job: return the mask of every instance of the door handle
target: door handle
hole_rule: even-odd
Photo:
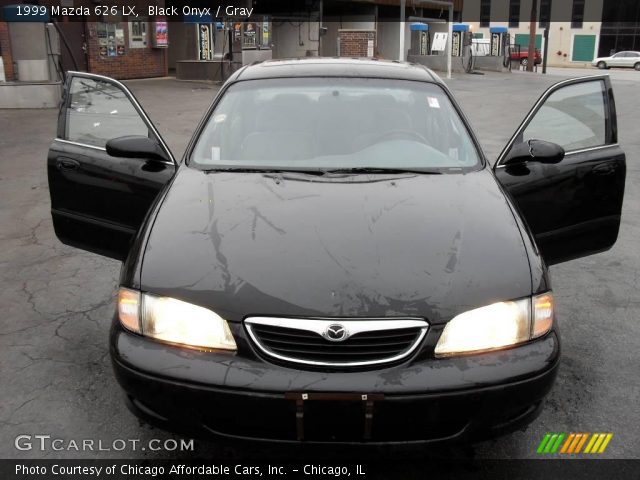
[[[601,164],[596,166],[592,169],[593,173],[601,176],[613,174],[616,170],[616,165],[612,163],[604,163],[606,164]]]
[[[59,158],[56,163],[56,167],[60,170],[77,170],[81,164],[77,161],[72,159],[66,158]]]

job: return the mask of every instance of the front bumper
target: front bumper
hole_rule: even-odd
[[[520,428],[534,419],[555,378],[560,352],[559,341],[555,331],[536,341],[516,348],[466,357],[436,359],[428,358],[374,371],[344,372],[302,371],[254,359],[221,353],[209,353],[169,346],[129,333],[114,321],[110,343],[112,360],[117,379],[125,391],[131,408],[139,416],[166,429],[194,435],[281,442],[287,441],[358,443],[425,443],[462,440],[466,441],[498,435]],[[310,395],[306,401],[300,402],[303,393]],[[374,402],[359,401],[365,395]]]

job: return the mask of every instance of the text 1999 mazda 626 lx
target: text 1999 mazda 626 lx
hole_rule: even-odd
[[[554,380],[561,351],[547,266],[609,249],[617,239],[625,181],[625,156],[618,144],[614,100],[608,75],[562,81],[545,91],[491,168],[453,96],[438,77],[423,67],[395,62],[325,59],[265,62],[239,69],[223,86],[195,132],[182,161],[176,161],[132,94],[120,82],[93,74],[69,73],[55,139],[47,158],[54,230],[63,243],[124,261],[110,343],[114,371],[135,414],[169,429],[234,438],[318,442],[431,442],[480,438],[520,428],[535,417]]]

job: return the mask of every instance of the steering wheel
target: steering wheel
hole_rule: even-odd
[[[412,130],[391,130],[380,135],[373,140],[372,144],[375,144],[391,140],[406,138],[413,140],[416,140],[427,145],[429,144],[426,138],[417,132]]]

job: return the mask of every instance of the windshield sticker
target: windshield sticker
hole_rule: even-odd
[[[439,102],[437,98],[433,97],[427,97],[429,106],[432,108],[440,108]]]

